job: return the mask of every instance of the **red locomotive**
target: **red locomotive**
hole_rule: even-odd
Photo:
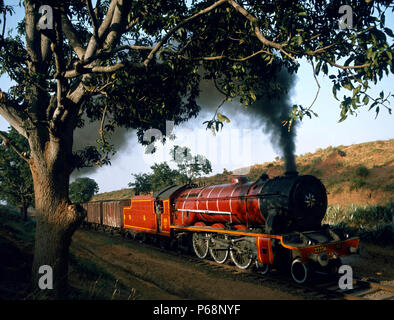
[[[192,188],[188,186],[170,186],[151,196],[147,195],[133,197],[129,206],[123,207],[123,221],[119,226],[124,233],[135,232],[148,233],[170,239],[191,238],[191,245],[196,255],[203,260],[209,254],[217,263],[224,263],[229,255],[235,266],[246,270],[253,262],[261,274],[267,274],[272,266],[281,269],[290,269],[293,279],[298,283],[304,283],[308,278],[311,270],[320,269],[331,272],[336,272],[342,257],[358,251],[359,238],[352,238],[336,233],[326,225],[320,225],[327,208],[327,197],[324,185],[316,177],[308,175],[299,175],[295,171],[270,179],[264,174],[256,182],[249,182],[246,177],[233,178],[232,184],[216,185]]]

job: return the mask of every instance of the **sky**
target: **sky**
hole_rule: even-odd
[[[150,165],[164,161],[170,162],[169,151],[173,145],[188,146],[194,154],[201,154],[211,161],[213,170],[212,174],[221,173],[223,169],[232,170],[275,160],[281,154],[273,146],[268,135],[264,133],[264,128],[256,126],[253,122],[253,116],[244,109],[236,117],[230,116],[231,112],[226,113],[226,104],[221,108],[221,112],[229,117],[231,122],[225,124],[222,130],[214,136],[211,131],[205,129],[203,122],[212,118],[213,113],[206,113],[174,129],[177,139],[163,146],[159,145],[156,153],[152,155],[145,154],[145,148],[138,144],[135,132],[122,132],[127,141],[111,160],[111,165],[91,170],[75,171],[70,180],[80,176],[87,176],[95,180],[98,184],[101,192],[107,192],[128,187],[128,183],[133,181],[132,173],[150,172]],[[365,108],[360,108],[356,116],[350,116],[344,121],[339,123],[339,102],[333,98],[331,80],[321,75],[317,78],[322,88],[312,110],[320,116],[311,119],[307,117],[298,125],[296,139],[296,154],[300,155],[330,146],[348,145],[378,140],[394,139],[394,118],[382,107],[377,119],[373,110],[369,111]],[[317,85],[313,77],[311,66],[304,61],[300,61],[300,67],[297,75],[297,79],[291,95],[291,102],[306,107],[310,105],[314,99],[317,89]],[[376,96],[382,91],[394,93],[394,76],[390,74],[370,90],[370,95]],[[12,83],[3,75],[0,79],[0,89],[6,91]],[[0,130],[7,130],[8,124],[0,115]],[[83,133],[75,132],[74,140],[84,139]],[[394,30],[394,19],[392,15],[387,26]],[[9,19],[10,25],[19,19]],[[337,97],[342,97],[345,92],[341,91]],[[202,103],[207,103],[207,99],[201,99]],[[394,99],[391,99],[391,108],[394,104]],[[217,104],[214,104],[208,108],[215,108]],[[18,9],[16,17],[20,14]]]

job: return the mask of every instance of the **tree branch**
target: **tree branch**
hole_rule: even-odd
[[[89,15],[92,21],[93,30],[93,34],[96,39],[97,42],[99,38],[98,33],[98,24],[96,16],[94,12],[91,0],[85,0],[86,6],[87,6]]]
[[[17,110],[21,107],[16,103],[17,102],[8,99],[7,94],[3,92],[0,89],[0,115],[13,127],[23,136],[27,139],[27,135],[25,129],[23,128],[24,122],[23,118]]]
[[[37,46],[40,42],[40,35],[36,28],[38,13],[38,9],[36,4],[33,4],[33,1],[29,0],[25,0],[25,19],[26,41],[26,49],[30,57],[33,62],[37,62],[41,59],[39,59],[41,49]]]
[[[349,37],[348,39],[343,39],[343,40],[339,42],[333,43],[324,47],[311,51],[306,51],[306,54],[312,56],[325,51],[330,48],[336,46],[345,42],[346,41],[350,40],[359,36],[367,32],[376,27],[377,26],[373,25],[362,31]],[[310,38],[310,40],[311,40],[318,36],[320,36],[320,34]]]
[[[358,69],[368,67],[372,65],[372,63],[366,63],[362,65],[350,66],[345,66],[339,65],[325,58],[322,58],[322,60],[326,61],[328,63],[333,66],[344,70],[349,69]]]
[[[122,32],[126,26],[125,18],[128,16],[124,13],[127,13],[130,6],[130,1],[122,0],[118,0],[117,4],[115,8],[110,26],[108,34],[105,39],[103,43],[105,48],[111,48],[117,43],[121,36]]]
[[[259,54],[264,53],[268,54],[273,56],[274,54],[269,51],[262,49],[256,52],[255,52],[248,56],[240,58],[234,58],[223,55],[216,56],[198,57],[192,58],[194,57],[189,57],[181,55],[178,55],[178,57],[183,59],[186,60],[198,61],[200,60],[209,61],[225,59],[236,62],[240,62],[245,61],[254,57]]]
[[[283,49],[286,45],[286,43],[281,44],[269,40],[265,38],[261,32],[259,27],[258,24],[258,19],[252,15],[240,5],[236,2],[233,0],[227,0],[227,1],[230,5],[234,7],[235,10],[241,14],[252,23],[254,27],[254,31],[256,36],[264,45],[275,48],[282,52],[285,55],[295,62],[297,62],[295,58],[291,56],[291,54],[287,52]]]
[[[113,65],[107,66],[84,67],[72,70],[66,71],[64,75],[66,79],[67,78],[71,78],[79,76],[84,74],[99,73],[110,73],[115,72],[124,68],[127,66],[132,66],[135,68],[141,68],[141,66],[135,63],[122,62]]]
[[[85,53],[85,49],[82,43],[68,18],[64,12],[63,11],[61,15],[62,21],[62,28],[65,35],[69,41],[70,44],[74,51],[77,55],[80,60],[83,60],[84,58]]]
[[[68,90],[68,86],[67,81],[64,76],[65,71],[64,54],[62,49],[63,39],[63,29],[62,31],[63,20],[60,12],[54,12],[54,22],[55,34],[56,36],[54,42],[50,45],[55,58],[55,65],[56,69],[55,78],[57,82],[57,106],[53,114],[50,124],[53,133],[59,129],[57,125],[58,121],[62,116],[65,111],[66,103],[66,93]]]
[[[209,12],[213,10],[217,7],[228,1],[229,0],[219,0],[210,6],[202,10],[190,17],[189,17],[182,21],[177,25],[165,34],[163,38],[159,41],[151,51],[148,56],[144,61],[144,65],[147,66],[154,56],[159,50],[169,39],[173,34],[183,26],[196,18]]]
[[[314,78],[318,88],[314,99],[312,103],[308,109],[309,110],[310,110],[316,101],[318,97],[320,90],[320,85],[316,76],[316,74],[314,66],[313,60],[311,60],[312,69]]]
[[[18,155],[20,157],[27,162],[29,162],[29,159],[26,153],[19,150],[16,146],[7,136],[4,132],[0,131],[0,138],[3,140],[2,143],[3,146],[10,146]]]
[[[1,34],[0,43],[0,51],[3,48],[4,44],[4,38],[6,26],[6,15],[7,13],[5,8],[4,7],[3,16],[3,25]]]
[[[96,53],[97,47],[100,41],[105,37],[109,30],[110,24],[111,26],[113,16],[118,2],[118,0],[112,0],[109,7],[107,11],[107,13],[103,21],[98,29],[98,38],[97,40],[93,34],[86,49],[85,57],[83,58],[87,59],[94,55]]]

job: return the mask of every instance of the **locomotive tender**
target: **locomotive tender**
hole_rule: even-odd
[[[224,263],[229,257],[238,268],[245,269],[254,264],[260,273],[267,274],[274,265],[277,269],[290,270],[293,279],[298,283],[305,283],[313,270],[320,269],[333,273],[337,272],[342,257],[358,252],[359,238],[352,238],[335,232],[326,225],[321,226],[327,207],[327,198],[326,189],[319,179],[310,175],[300,175],[296,172],[289,172],[284,175],[270,179],[264,173],[256,182],[250,182],[243,176],[233,178],[231,184],[214,185],[198,187],[171,185],[153,195],[142,195],[134,196],[129,203],[120,201],[88,203],[83,205],[88,212],[86,222],[119,229],[123,235],[140,233],[151,234],[161,238],[179,242],[185,239],[190,240],[190,245],[197,256],[202,259],[210,256],[218,263]]]

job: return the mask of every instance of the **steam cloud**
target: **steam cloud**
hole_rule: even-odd
[[[97,146],[97,140],[100,136],[99,133],[100,125],[100,121],[91,122],[85,118],[85,124],[83,128],[78,128],[74,131],[74,135],[73,152],[78,151],[83,149],[89,146]],[[135,140],[132,138],[136,135],[133,130],[128,130],[124,128],[118,127],[111,135],[109,140],[110,144],[114,145],[114,148],[117,153],[110,160],[114,161],[121,151],[127,146],[129,142]],[[72,178],[76,178],[94,173],[99,167],[88,167],[73,171]]]
[[[262,128],[263,132],[269,135],[273,148],[284,158],[286,172],[296,171],[295,150],[295,140],[297,123],[294,122],[289,133],[287,125],[283,126],[283,121],[289,120],[292,104],[290,100],[293,86],[294,87],[296,76],[287,72],[286,70],[282,70],[276,76],[276,81],[285,91],[282,95],[271,98],[260,98],[244,112],[238,101],[234,101],[223,105],[220,111],[231,118],[237,118],[241,114],[245,115],[248,119],[250,126],[256,128]],[[217,107],[222,101],[223,97],[216,89],[212,81],[203,80],[200,85],[200,95],[197,102],[202,106],[201,115],[206,120],[211,118]],[[96,141],[99,137],[99,129],[100,125],[99,121],[91,122],[87,120],[84,128],[77,128],[74,132],[74,151],[80,150],[88,146],[96,146]],[[111,144],[113,144],[118,154],[110,160],[115,160],[117,156],[128,144],[131,140],[135,143],[135,131],[122,128],[117,128],[111,136]],[[96,167],[79,169],[73,173],[73,178],[93,173],[99,168]],[[198,125],[201,125],[200,120]]]

